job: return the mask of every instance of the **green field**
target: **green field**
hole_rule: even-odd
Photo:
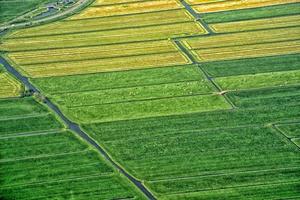
[[[41,4],[51,2],[53,2],[53,0],[28,0],[30,1],[18,0],[14,1],[8,0],[2,0],[4,1],[0,1],[0,24],[7,22],[11,20],[28,12],[33,10]]]
[[[0,147],[1,151],[0,166],[1,183],[0,188],[0,195],[1,199],[30,199],[34,198],[43,199],[66,199],[73,198],[75,194],[77,199],[94,199],[131,198],[138,197],[142,198],[138,191],[112,168],[94,149],[90,147],[72,132],[65,130],[63,126],[53,114],[46,108],[31,98],[24,98],[22,99],[0,100]]]
[[[0,49],[4,58],[41,92],[34,97],[19,97],[21,92],[15,92],[13,97],[9,96],[8,89],[0,88],[0,198],[6,199],[147,199],[141,188],[133,184],[135,178],[157,200],[210,200],[237,200],[300,199],[300,173],[300,22],[299,2],[291,0],[247,0],[188,0],[184,2],[175,0],[96,0],[90,6],[68,18],[44,25],[11,31],[1,38]],[[67,120],[79,126],[93,140],[86,142],[66,126]],[[55,113],[49,104],[37,103],[36,99],[43,99],[43,95],[61,111]],[[2,70],[10,80],[17,82],[12,75]],[[105,151],[93,148],[96,143]],[[129,178],[124,176],[124,172],[129,174]]]

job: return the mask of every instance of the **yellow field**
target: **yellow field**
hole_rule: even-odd
[[[171,52],[173,53],[154,54],[142,56],[122,57],[118,58],[100,59],[96,60],[76,61],[64,62],[44,64],[30,65],[23,65],[19,66],[22,71],[26,74],[31,77],[40,77],[57,76],[79,74],[83,74],[100,72],[125,70],[136,69],[148,68],[169,66],[176,65],[187,64],[188,60],[179,52]]]
[[[0,98],[16,97],[20,95],[22,88],[21,84],[9,75],[8,73],[4,72],[0,72]]]
[[[221,2],[225,2],[229,0],[186,0],[187,3],[191,5],[202,4],[210,3]]]
[[[101,45],[107,44],[128,42],[137,41],[144,41],[151,40],[166,39],[177,36],[195,35],[204,34],[206,33],[204,29],[198,24],[194,22],[187,22],[185,23],[172,24],[168,25],[156,26],[137,28],[124,29],[107,31],[91,32],[84,33],[80,34],[72,34],[58,35],[39,37],[8,39],[4,40],[2,45],[0,43],[0,50],[17,51],[37,49],[59,48],[76,47],[80,46]]]
[[[124,3],[137,2],[142,0],[97,0],[92,4],[95,5],[102,5],[115,4]]]
[[[12,38],[12,37],[16,38],[21,37],[35,36],[57,34],[74,33],[88,31],[96,31],[113,29],[120,28],[126,28],[134,26],[143,26],[161,24],[181,22],[185,22],[194,21],[194,19],[183,9],[176,10],[164,11],[156,13],[147,13],[136,15],[130,15],[114,17],[79,20],[66,20],[41,26],[34,27],[32,28],[19,30],[14,32],[7,37]]]
[[[299,26],[300,24],[300,15],[295,15],[293,16],[280,17],[254,20],[249,20],[233,22],[212,24],[211,27],[214,31],[219,33],[236,32],[265,29],[272,28],[279,28],[286,27]]]
[[[195,6],[192,7],[198,12],[201,13],[205,13],[216,12],[234,10],[252,8],[268,6],[283,4],[289,3],[293,3],[300,2],[297,0],[233,0],[229,1],[219,1],[208,4],[204,4]],[[199,1],[195,0],[191,3],[200,3],[204,1]]]
[[[156,11],[175,9],[183,8],[183,6],[175,0],[162,0],[158,1],[149,1],[133,3],[125,4],[104,6],[98,7],[90,7],[85,10],[79,14],[72,17],[70,18],[73,19],[83,19],[88,18],[103,17],[121,15],[149,12]]]
[[[171,41],[166,40],[160,41],[143,42],[114,45],[106,45],[94,46],[78,48],[71,48],[46,50],[34,51],[29,51],[10,53],[9,56],[15,63],[20,65],[27,64],[42,63],[51,62],[68,61],[86,59],[95,59],[116,57],[123,56],[150,54],[157,53],[175,52],[178,50]]]
[[[247,32],[236,33],[215,35],[210,37],[196,37],[183,40],[185,45],[190,49],[199,49],[221,47],[253,44],[271,42],[275,42],[300,39],[299,29],[297,26],[292,28],[285,28],[266,30]]]
[[[210,61],[227,60],[245,58],[259,57],[279,55],[283,54],[287,54],[300,53],[300,42],[299,40],[297,41],[283,42],[271,43],[261,44],[249,45],[217,48],[207,49],[195,50],[193,51],[196,56],[197,56],[198,60],[206,62]]]

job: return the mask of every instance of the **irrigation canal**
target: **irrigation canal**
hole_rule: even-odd
[[[110,157],[102,147],[98,144],[86,133],[81,129],[79,125],[75,123],[70,120],[61,112],[59,108],[46,97],[42,101],[64,122],[67,127],[78,135],[92,146],[97,149],[97,150],[105,159],[111,163],[113,167],[126,177],[150,200],[156,200],[156,199],[152,193],[138,180],[132,176],[127,172],[119,165],[110,158]],[[1,56],[0,57],[0,64],[1,64],[5,67],[7,71],[15,77],[22,83],[33,93],[41,94],[41,93],[28,79],[28,78],[22,75],[15,69]]]

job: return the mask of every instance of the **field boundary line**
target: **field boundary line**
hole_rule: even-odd
[[[30,160],[39,159],[55,157],[58,157],[68,155],[73,155],[80,154],[82,153],[92,151],[89,149],[85,149],[85,150],[70,152],[61,153],[57,154],[46,154],[38,156],[24,157],[16,159],[0,159],[0,163],[6,163],[20,161]]]
[[[46,113],[42,114],[28,115],[19,115],[15,117],[8,117],[4,119],[4,118],[1,119],[0,117],[0,122],[3,122],[13,120],[17,120],[24,119],[33,118],[47,116],[52,114]]]
[[[113,173],[111,172],[109,173],[103,173],[100,175],[87,175],[83,177],[82,176],[78,176],[73,178],[59,179],[54,181],[50,181],[34,182],[22,184],[9,185],[5,186],[0,186],[0,189],[12,188],[19,187],[30,186],[39,185],[55,183],[66,182],[75,180],[90,179],[100,177],[112,177],[113,175]]]
[[[102,88],[96,89],[79,90],[77,91],[69,91],[59,92],[49,93],[51,97],[52,96],[57,96],[65,94],[70,94],[83,93],[87,93],[100,91],[111,90],[116,90],[127,89],[139,87],[144,87],[157,86],[173,84],[180,83],[198,82],[199,82],[199,79],[192,79],[188,80],[184,80],[175,82],[167,82],[155,84],[144,84],[136,85],[121,87]]]
[[[261,124],[253,125],[252,123],[252,125],[236,126],[227,127],[217,128],[198,129],[192,129],[180,131],[176,131],[176,133],[174,133],[174,130],[170,131],[161,132],[157,132],[155,133],[160,133],[156,135],[158,136],[161,135],[169,135],[183,133],[200,133],[198,132],[204,133],[212,131],[225,130],[239,129],[248,128],[260,128],[265,127]],[[106,143],[115,143],[117,139],[112,139],[114,140],[105,140]],[[149,136],[147,137],[142,137],[145,138],[150,138],[154,136]],[[129,136],[125,138],[128,139],[126,138],[130,139],[131,137]],[[95,124],[100,124],[98,123],[92,123]]]
[[[183,21],[183,20],[181,21],[174,22],[155,24],[144,25],[125,27],[116,28],[102,29],[97,29],[86,31],[71,32],[61,33],[46,34],[38,35],[20,36],[12,36],[4,39],[9,40],[20,39],[35,38],[39,38],[55,36],[59,36],[72,35],[90,33],[96,33],[101,32],[114,31],[130,29],[134,29],[152,27],[168,25],[172,25],[179,24],[190,23],[194,21],[188,20]]]
[[[265,183],[251,184],[246,185],[230,186],[218,188],[204,189],[201,190],[201,189],[190,191],[176,192],[167,194],[166,196],[171,196],[185,194],[190,194],[202,192],[209,191],[225,190],[229,189],[240,188],[247,188],[259,186],[274,186],[284,184],[300,183],[300,181],[281,181],[283,182],[278,181],[278,182],[269,183]]]
[[[283,131],[275,124],[271,124],[271,128],[282,135],[287,140],[295,147],[296,147],[299,152],[300,152],[300,146],[299,146],[292,140],[294,139],[289,137],[283,132],[285,131]]]
[[[162,12],[170,12],[174,11],[185,10],[183,6],[182,8],[177,8],[166,10],[157,10],[141,13],[133,13],[121,15],[122,16],[129,16],[149,14],[156,14]],[[63,21],[82,21],[95,20],[102,19],[113,18],[117,15],[114,15],[110,16],[104,16],[94,17],[86,18],[70,19],[66,19]],[[120,15],[116,16],[119,17],[120,17]]]
[[[1,135],[0,140],[5,139],[9,139],[23,137],[30,137],[39,136],[51,134],[58,134],[66,132],[63,130],[50,130],[48,131],[42,131],[42,132],[40,131],[24,133],[10,134],[12,135],[2,136]]]
[[[193,64],[197,64],[198,67],[202,72],[207,80],[209,81],[219,94],[219,95],[223,96],[225,100],[232,108],[233,109],[237,108],[235,104],[227,97],[226,92],[228,91],[224,91],[214,82],[212,77],[205,71],[201,65],[195,58],[191,52],[185,46],[182,42],[178,40],[174,40],[174,42],[177,46],[189,59],[192,63]]]
[[[188,97],[206,96],[214,96],[218,94],[210,93],[198,93],[200,94],[184,95],[172,96],[164,97],[152,98],[136,100],[121,101],[117,102],[111,102],[99,104],[80,105],[74,106],[67,106],[63,105],[64,107],[69,108],[77,108],[86,107],[99,106],[106,105],[123,104],[129,103],[144,102],[148,102],[161,100],[170,99],[176,99]]]
[[[239,174],[248,174],[260,172],[264,172],[281,171],[297,169],[300,169],[300,167],[289,167],[287,168],[283,168],[267,169],[259,170],[245,171],[241,171],[230,173],[213,174],[205,175],[199,175],[184,177],[173,178],[167,179],[159,179],[147,181],[150,182],[162,182],[175,180],[180,180],[191,179],[205,177],[214,177],[223,176]]]
[[[295,42],[300,41],[300,35],[299,38],[295,39],[282,39],[278,38],[280,39],[276,41],[258,42],[245,44],[241,44],[235,45],[237,44],[224,46],[209,47],[205,48],[207,47],[201,48],[192,48],[189,50],[196,50],[194,51],[201,50],[208,50],[213,49],[211,50],[217,49],[233,47],[239,47],[255,45],[272,44],[282,43],[289,42]],[[298,53],[293,53],[296,54],[300,54]],[[286,55],[285,53],[284,55]]]
[[[171,49],[167,51],[154,53],[148,53],[138,54],[126,55],[112,56],[100,58],[88,58],[84,59],[64,60],[55,61],[41,62],[26,64],[18,64],[23,66],[25,67],[27,66],[40,65],[47,64],[64,63],[76,62],[87,61],[93,61],[110,60],[116,58],[116,59],[123,58],[139,57],[148,56],[157,55],[161,55],[175,53],[179,53],[174,47],[174,50],[171,50]],[[131,48],[130,50],[132,50]]]

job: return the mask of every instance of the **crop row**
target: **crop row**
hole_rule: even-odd
[[[137,27],[159,25],[193,21],[190,15],[183,9],[174,10],[137,14],[138,15],[115,16],[108,17],[104,18],[99,18],[79,20],[66,20],[58,22],[22,30],[18,30],[5,37],[11,38],[32,37],[47,35],[74,33],[86,32],[91,31],[101,31],[115,29],[121,29],[133,27]]]
[[[299,181],[291,182],[266,185],[249,186],[245,187],[230,188],[221,189],[213,192],[209,191],[201,191],[190,193],[175,194],[167,195],[161,198],[163,200],[177,200],[186,199],[209,200],[213,200],[217,199],[228,200],[245,198],[252,199],[297,199],[299,196],[297,191],[300,185]]]
[[[61,107],[64,113],[68,115],[72,120],[82,123],[101,122],[133,119],[142,118],[155,117],[160,116],[175,115],[198,112],[203,112],[217,110],[229,109],[230,107],[223,97],[219,95],[196,95],[194,96],[173,97],[171,98],[150,100],[127,102],[109,104],[97,105],[78,107],[69,108]]]
[[[32,79],[33,83],[38,86],[41,91],[46,94],[74,93],[74,92],[78,93],[88,91],[103,90],[138,87],[155,85],[176,83],[183,82],[190,82],[199,81],[203,80],[203,75],[199,68],[195,66],[191,65],[185,65],[183,66],[167,67],[159,68],[155,68],[139,70],[134,70],[118,72],[112,72],[92,74],[80,75],[69,76],[61,77],[50,77],[44,78]]]
[[[0,100],[0,120],[4,120],[13,118],[17,118],[19,116],[23,117],[23,118],[27,116],[38,115],[47,114],[47,110],[42,106],[41,106],[35,102],[35,101],[30,98],[24,98],[22,99],[14,99]]]
[[[0,86],[1,84],[0,91],[0,98],[15,97],[20,95],[22,88],[21,84],[12,77],[7,73],[5,72],[1,72],[0,70]]]
[[[36,64],[43,63],[60,62],[82,60],[99,59],[106,58],[121,57],[139,55],[153,54],[174,52],[178,51],[171,41],[165,40],[161,40],[157,41],[143,42],[123,44],[111,45],[105,45],[84,47],[72,48],[54,49],[34,51],[17,52],[13,52],[8,55],[15,63],[19,65]]]
[[[213,23],[220,23],[238,21],[245,20],[258,19],[276,17],[291,15],[300,14],[300,12],[298,8],[300,5],[300,3],[288,3],[290,4],[285,4],[262,7],[238,10],[227,11],[211,13],[204,13],[202,14],[202,18],[205,22],[210,24]]]
[[[79,74],[83,74],[100,72],[117,71],[127,70],[134,69],[140,69],[158,67],[171,66],[183,64],[187,64],[188,60],[181,53],[177,52],[173,52],[171,53],[155,54],[136,56],[113,58],[90,60],[75,61],[55,63],[49,63],[33,65],[25,65],[19,66],[23,71],[31,77],[41,77],[58,76]],[[84,68],[81,67],[84,66]]]
[[[283,55],[267,57],[251,58],[234,60],[222,61],[217,61],[213,62],[203,63],[202,66],[211,76],[216,77],[232,76],[237,75],[241,75],[272,72],[283,71],[296,70],[300,70],[300,65],[299,54],[286,54],[288,55]]]
[[[225,90],[241,90],[257,88],[275,87],[279,87],[293,85],[299,85],[300,83],[300,70],[292,70],[294,71],[273,72],[257,74],[242,75],[238,76],[233,76],[217,78],[215,79],[218,84]]]
[[[181,96],[197,95],[202,94],[207,94],[212,92],[211,86],[209,85],[208,81],[203,80],[201,81],[197,81],[174,83],[164,84],[145,86],[139,86],[128,88],[112,89],[104,90],[100,90],[84,92],[61,94],[51,96],[52,99],[60,105],[68,107],[72,107],[92,105],[96,105],[116,103],[132,101],[143,100]]]
[[[298,26],[300,25],[300,15],[290,15],[292,16],[288,16],[269,18],[252,20],[236,21],[237,22],[220,23],[212,24],[210,25],[213,30],[218,33],[240,32],[244,31],[257,30],[275,28],[293,27]]]
[[[32,98],[1,100],[0,105],[1,118],[5,118],[0,120],[0,147],[1,151],[0,166],[0,174],[1,178],[0,195],[0,199],[32,199],[36,198],[41,199],[56,198],[58,199],[75,197],[85,199],[139,198],[143,199],[140,193],[122,177],[116,172],[112,168],[102,157],[72,133],[67,131],[63,131],[62,126],[52,114],[40,104],[36,102]]]
[[[187,116],[179,116],[166,118],[129,121],[116,123],[110,123],[95,125],[84,125],[97,141],[102,143],[114,158],[115,158],[132,173],[136,176],[145,179],[145,182],[156,194],[166,196],[167,194],[198,191],[200,189],[212,193],[223,188],[266,184],[278,184],[284,181],[299,181],[298,175],[299,171],[298,165],[300,161],[297,148],[290,144],[287,144],[283,137],[277,134],[274,129],[260,127],[234,128],[225,129],[221,127],[218,129],[206,131],[198,130],[198,128],[208,128],[206,122],[210,122],[211,118],[211,113],[193,115],[193,117]],[[218,111],[218,122],[210,125],[214,126],[226,123],[225,121],[220,121],[220,113],[223,118],[225,113]],[[253,110],[242,110],[239,115],[244,117],[243,123],[248,114],[253,113]],[[228,112],[228,119],[232,119],[232,116],[236,117],[237,112]],[[246,123],[254,123],[251,120]],[[141,149],[140,143],[144,143]],[[262,119],[262,114],[258,118]],[[297,190],[292,190],[294,194]],[[122,139],[118,138],[120,135]]]
[[[290,86],[270,88],[258,89],[241,91],[237,91],[228,93],[228,96],[235,105],[240,108],[266,107],[270,105],[275,106],[279,106],[283,104],[290,105],[299,105],[300,99],[300,85],[296,85],[298,86]]]
[[[175,132],[167,134],[161,134],[153,136],[151,133],[142,137],[129,137],[120,141],[107,142],[104,144],[112,156],[117,159],[136,176],[148,181],[164,180],[188,177],[199,176],[199,182],[205,182],[201,176],[205,176],[223,174],[229,174],[233,175],[245,170],[250,171],[260,171],[284,168],[298,168],[294,173],[299,172],[299,165],[300,160],[298,152],[298,148],[288,143],[283,136],[279,135],[276,131],[269,128],[255,127],[223,129],[207,131],[195,130],[179,133]],[[208,184],[204,184],[211,188],[214,185]],[[177,164],[181,159],[181,165]],[[144,145],[141,147],[141,141]],[[255,176],[254,172],[251,176]],[[193,189],[200,189],[196,187]]]
[[[290,3],[295,3],[299,1],[295,0],[250,0],[246,1],[242,0],[238,0],[234,1],[220,1],[214,2],[207,4],[202,4],[194,6],[193,7],[197,12],[202,13],[218,12],[222,11],[237,10],[251,8],[262,7],[274,5]],[[202,0],[196,2],[202,3],[201,2],[201,1]]]
[[[293,41],[287,41],[270,43],[254,44],[249,45],[233,46],[216,48],[193,50],[194,53],[199,61],[209,62],[212,61],[227,60],[247,58],[264,57],[269,56],[273,56],[285,54],[295,54],[300,53],[300,40],[295,40]]]
[[[300,120],[299,113],[300,109],[298,105],[281,104],[281,105],[272,107],[271,105],[263,107],[256,107],[248,109],[220,110],[218,111],[199,113],[162,117],[132,120],[114,122],[100,123],[93,123],[83,124],[84,129],[92,136],[101,143],[118,140],[119,141],[126,140],[129,136],[133,138],[137,138],[146,136],[150,134],[153,137],[163,134],[177,134],[189,131],[191,132],[199,130],[207,130],[214,129],[217,133],[219,129],[223,129],[235,127],[256,126],[261,126],[276,122],[283,122],[293,120]]]
[[[107,5],[120,4],[125,3],[136,2],[139,0],[98,0],[94,1],[93,5]]]
[[[300,127],[300,123],[293,123],[289,124],[280,124],[278,125],[279,129],[283,131],[287,137],[292,138],[300,138],[300,131],[299,133]]]
[[[177,1],[175,0],[161,0],[159,1],[148,1],[136,2],[125,4],[107,5],[109,6],[92,6],[86,9],[80,13],[70,18],[71,19],[80,19],[91,18],[100,17],[115,16],[133,14],[149,12],[164,10],[177,9],[184,7]]]
[[[205,49],[225,47],[232,47],[236,46],[256,44],[276,42],[295,40],[300,39],[299,31],[299,27],[293,27],[291,28],[283,28],[267,30],[252,31],[246,32],[226,34],[220,34],[208,37],[196,37],[185,39],[183,41],[189,49],[198,49],[196,50]],[[255,40],[252,38],[255,37]]]
[[[194,22],[186,22],[182,23],[179,23],[146,27],[141,27],[125,29],[105,31],[95,32],[89,32],[74,34],[68,34],[25,38],[5,39],[1,45],[1,49],[12,52],[13,51],[35,50],[42,49],[49,49],[86,46],[97,45],[111,44],[143,41],[165,39],[182,36],[204,34],[205,32],[203,28],[198,24]]]

